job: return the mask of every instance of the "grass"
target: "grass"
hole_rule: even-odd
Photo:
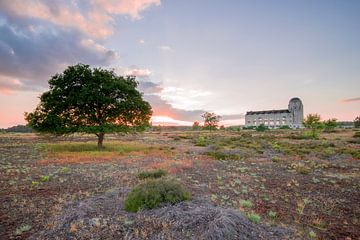
[[[149,151],[154,150],[154,147],[148,145],[137,143],[112,141],[105,144],[104,148],[98,148],[96,143],[90,142],[83,143],[73,142],[50,143],[42,144],[38,144],[36,148],[46,152],[55,153],[63,153],[67,152],[67,153],[71,152],[78,153],[97,153],[102,154],[108,152],[115,152],[120,154],[133,152],[144,151]]]
[[[130,212],[136,212],[140,210],[147,209],[152,209],[156,207],[162,203],[169,203],[173,204],[190,199],[190,193],[186,191],[182,185],[178,182],[171,179],[151,179],[136,186],[128,195],[125,201],[125,209]]]
[[[252,222],[258,224],[256,223],[260,223],[261,219],[261,218],[258,214],[254,213],[250,213],[248,216],[248,219]]]
[[[132,154],[133,155],[146,155],[151,154],[164,155],[168,155],[173,152],[170,148],[159,146],[154,147],[154,146],[137,142],[108,141],[103,148],[98,148],[96,142],[85,142],[81,143],[77,142],[68,142],[48,143],[36,144],[35,149],[42,155],[43,159],[38,161],[40,164],[59,163],[57,164],[66,163],[87,163],[99,161],[110,161],[124,155]]]
[[[158,178],[159,178],[166,175],[168,173],[165,170],[161,169],[155,169],[157,170],[143,171],[138,174],[139,179]]]
[[[240,200],[240,205],[245,208],[252,208],[253,205],[251,201],[249,200]]]

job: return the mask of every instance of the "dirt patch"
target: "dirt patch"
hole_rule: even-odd
[[[166,205],[156,209],[144,211],[136,214],[130,213],[123,210],[123,201],[129,189],[114,189],[106,194],[86,199],[69,205],[64,209],[63,213],[50,221],[46,230],[34,235],[29,239],[144,239],[211,239],[215,240],[226,239],[294,239],[292,231],[288,229],[276,228],[252,223],[239,212],[232,209],[228,209],[215,206],[208,201],[197,199],[173,205]]]

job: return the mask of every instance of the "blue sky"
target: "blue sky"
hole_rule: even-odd
[[[31,110],[38,103],[36,98],[46,87],[46,82],[51,74],[63,70],[67,65],[82,62],[97,66],[115,68],[119,74],[136,73],[143,84],[141,88],[152,105],[156,116],[165,116],[188,122],[199,120],[202,111],[213,111],[224,116],[226,124],[238,124],[243,122],[242,116],[246,111],[285,108],[290,98],[297,96],[302,99],[306,113],[319,113],[324,118],[336,118],[342,120],[353,120],[360,112],[360,1],[270,1],[213,1],[139,0],[132,2],[128,0],[96,0],[91,4],[85,1],[59,1],[55,7],[48,1],[30,1],[26,3],[32,12],[16,11],[11,0],[0,3],[0,58],[0,87],[0,127],[22,122],[22,112]],[[66,22],[66,15],[62,15],[66,10],[85,17],[83,21]],[[62,53],[46,50],[52,45],[59,50],[68,49]],[[22,49],[35,45],[38,51],[26,51]],[[100,10],[91,15],[91,8]],[[11,55],[6,49],[15,49]],[[13,60],[8,64],[8,58],[15,56]],[[19,71],[19,67],[24,66],[25,71]],[[20,59],[29,59],[26,63]],[[18,105],[12,106],[12,101]]]

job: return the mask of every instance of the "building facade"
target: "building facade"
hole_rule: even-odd
[[[271,128],[278,128],[283,126],[287,126],[294,129],[303,127],[303,106],[302,102],[299,98],[295,97],[290,100],[288,105],[288,109],[275,110],[259,111],[250,111],[246,113],[245,118],[245,127],[256,127],[262,124]]]

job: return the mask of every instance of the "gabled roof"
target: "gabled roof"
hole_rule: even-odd
[[[283,113],[289,113],[291,112],[287,109],[282,109],[280,110],[274,110],[258,111],[249,111],[245,114],[247,115],[251,115],[264,114],[268,114]]]

